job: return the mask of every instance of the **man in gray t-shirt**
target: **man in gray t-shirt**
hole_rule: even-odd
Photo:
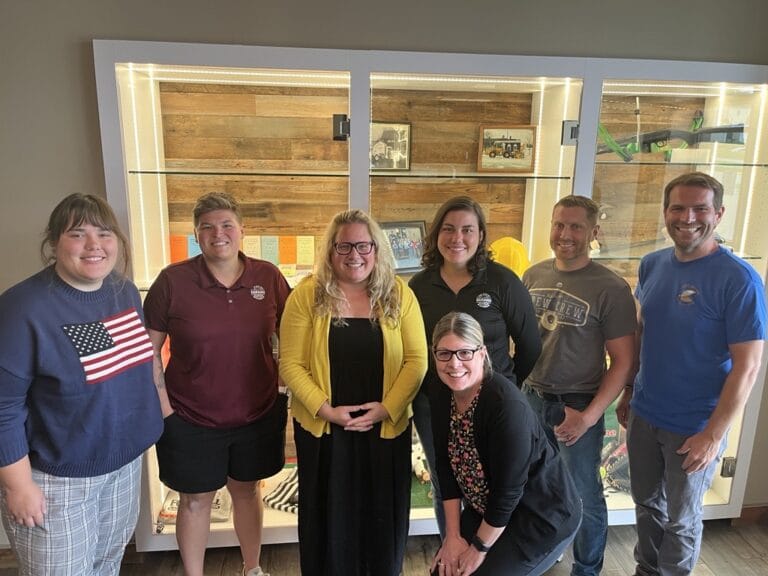
[[[575,576],[597,575],[601,571],[607,534],[607,511],[599,469],[605,429],[604,412],[632,378],[637,320],[634,300],[627,282],[590,258],[590,242],[595,239],[599,228],[597,222],[599,207],[593,200],[582,196],[566,196],[554,205],[549,243],[556,257],[539,263],[526,271],[522,281],[529,290],[538,319],[543,351],[524,387],[529,402],[540,417],[551,440],[559,448],[580,493],[584,509],[582,525],[574,541],[574,563],[571,574]],[[606,352],[610,359],[610,368],[606,362]]]

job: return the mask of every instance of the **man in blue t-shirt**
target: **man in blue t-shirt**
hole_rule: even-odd
[[[641,262],[636,296],[639,302],[641,343],[639,369],[633,388],[626,389],[617,411],[621,423],[626,424],[632,494],[636,507],[638,541],[635,549],[636,575],[688,575],[694,569],[699,553],[702,528],[702,497],[710,485],[732,421],[742,411],[759,369],[766,330],[766,307],[762,281],[753,268],[717,242],[715,230],[724,212],[722,183],[703,173],[688,173],[675,178],[664,188],[664,222],[675,247],[648,254]]]

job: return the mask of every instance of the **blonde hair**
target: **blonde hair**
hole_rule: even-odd
[[[387,321],[392,326],[397,325],[400,316],[401,296],[396,283],[394,269],[394,261],[388,246],[386,237],[377,223],[362,210],[352,209],[337,213],[328,226],[322,244],[323,249],[322,258],[318,263],[316,271],[315,306],[315,313],[319,315],[331,315],[335,325],[346,325],[343,316],[346,307],[347,299],[339,285],[333,269],[332,259],[335,251],[334,244],[340,228],[345,225],[358,223],[366,226],[374,244],[374,265],[368,280],[367,292],[371,302],[371,320]]]
[[[477,348],[484,347],[484,337],[482,328],[479,322],[469,314],[461,312],[454,311],[448,313],[439,320],[434,329],[432,337],[433,348],[432,350],[433,354],[437,350],[437,346],[441,339],[448,335],[454,335]],[[493,372],[490,354],[486,352],[483,364],[483,375],[487,379]]]

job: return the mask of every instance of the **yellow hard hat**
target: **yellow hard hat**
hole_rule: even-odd
[[[514,271],[517,276],[521,278],[525,271],[530,265],[530,261],[527,255],[527,251],[522,243],[513,237],[507,236],[498,239],[491,243],[490,248],[493,254],[495,261],[504,265]]]

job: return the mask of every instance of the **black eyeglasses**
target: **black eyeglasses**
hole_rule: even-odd
[[[374,242],[358,242],[354,243],[348,242],[343,242],[339,243],[334,243],[333,246],[338,255],[346,255],[350,254],[353,248],[361,255],[366,255],[371,253],[375,249],[376,245]]]
[[[479,347],[474,349],[461,349],[457,350],[441,349],[435,349],[434,354],[436,359],[442,362],[449,362],[454,355],[461,361],[469,361],[473,359],[475,353],[483,347]]]

